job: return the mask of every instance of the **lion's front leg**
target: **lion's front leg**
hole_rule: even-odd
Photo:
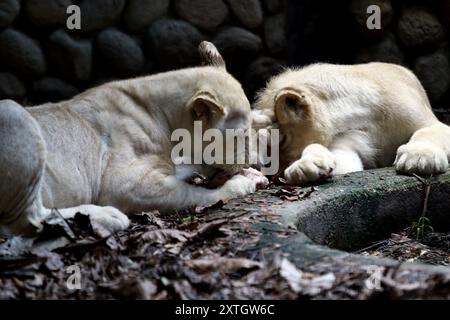
[[[178,178],[175,171],[167,168],[174,167],[170,163],[155,165],[151,165],[149,161],[136,161],[133,166],[125,170],[114,170],[108,173],[103,185],[108,186],[108,189],[103,192],[98,202],[103,205],[111,205],[125,212],[130,212],[155,209],[164,212],[180,210],[201,205],[210,205],[216,203],[221,200],[226,200],[248,194],[254,192],[259,186],[268,184],[268,180],[262,175],[254,172],[249,169],[241,174],[236,175],[227,181],[220,187],[216,189],[209,189],[190,184]]]
[[[440,123],[423,128],[415,132],[408,143],[399,147],[394,164],[397,171],[405,173],[413,173],[425,175],[437,174],[446,172],[449,166],[450,154],[450,127]]]
[[[319,144],[311,144],[305,148],[300,159],[296,161],[285,170],[285,178],[289,184],[300,185],[321,180],[337,175],[360,171],[364,170],[363,162],[356,150],[357,145],[353,143],[355,139],[350,140],[347,138],[341,138],[336,140],[331,144],[329,149]],[[366,148],[368,153],[372,152],[370,148]]]
[[[325,147],[319,144],[311,144],[303,150],[301,158],[289,166],[284,173],[285,178],[289,184],[298,185],[316,181],[330,177],[336,166],[336,158],[332,152]]]

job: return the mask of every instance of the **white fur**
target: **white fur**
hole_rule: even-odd
[[[427,174],[441,173],[447,171],[450,154],[450,128],[439,122],[433,113],[424,89],[412,72],[400,66],[383,63],[372,63],[352,66],[346,65],[316,64],[304,68],[288,70],[272,79],[264,90],[260,93],[253,116],[253,127],[264,127],[275,124],[281,129],[282,139],[280,156],[287,168],[285,174],[291,182],[298,184],[317,180],[328,175],[320,168],[323,163],[329,163],[332,157],[336,163],[331,174],[341,174],[371,168],[389,166],[394,163],[398,171],[410,173]],[[306,152],[310,145],[323,145],[322,149],[316,148],[313,156]]]
[[[299,184],[311,181],[316,181],[322,178],[330,177],[336,166],[336,156],[326,148],[319,144],[310,144],[303,150],[301,158],[293,163],[285,172],[285,177],[288,183],[293,184]]]
[[[84,212],[114,231],[126,228],[129,222],[124,213],[155,209],[163,211],[179,210],[198,205],[206,205],[244,195],[255,190],[261,177],[237,175],[220,188],[211,190],[185,183],[189,170],[177,169],[171,159],[171,152],[173,144],[170,140],[171,134],[176,128],[184,128],[193,133],[194,120],[202,120],[204,130],[228,123],[249,129],[250,106],[240,84],[221,66],[185,69],[146,77],[109,83],[85,92],[68,101],[25,109],[10,101],[0,102],[0,213],[0,227],[4,233],[22,234],[33,233],[41,227],[41,222],[50,212],[49,208],[58,208],[65,218],[70,218],[77,212]],[[220,168],[231,174],[239,172],[243,165],[224,165]]]

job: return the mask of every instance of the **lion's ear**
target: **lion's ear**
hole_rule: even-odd
[[[194,97],[191,104],[195,119],[197,120],[208,119],[215,115],[221,117],[225,115],[225,112],[222,106],[218,103],[214,97],[205,93],[200,93]]]
[[[202,41],[204,42],[201,42],[198,48],[201,57],[202,63],[203,65],[207,65],[217,67],[225,70],[226,68],[225,62],[215,45],[210,42],[206,41]]]
[[[283,89],[278,94],[275,99],[275,114],[277,119],[280,124],[292,122],[299,119],[306,110],[309,105],[308,99],[304,94],[292,89]]]

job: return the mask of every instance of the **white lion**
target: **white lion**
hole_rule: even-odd
[[[428,175],[442,173],[448,169],[450,154],[450,127],[440,122],[433,113],[425,91],[419,81],[411,71],[398,65],[383,63],[371,63],[356,65],[315,64],[303,68],[288,70],[270,80],[266,87],[260,94],[253,112],[253,126],[257,128],[270,127],[279,127],[282,138],[280,144],[280,159],[284,164],[284,176],[290,184],[301,184],[318,180],[332,175],[394,165],[399,172]]]
[[[166,210],[178,210],[197,205],[211,204],[255,191],[257,184],[268,182],[265,178],[252,173],[245,175],[236,175],[218,189],[208,189],[189,184],[180,178],[170,155],[174,143],[170,140],[173,129],[184,128],[192,132],[195,120],[202,121],[204,129],[219,127],[225,129],[229,126],[246,130],[250,127],[250,105],[239,83],[226,71],[223,59],[212,44],[204,42],[200,46],[200,52],[210,65],[180,70],[134,79],[109,83],[87,91],[68,101],[47,104],[26,109],[10,100],[0,101],[0,232],[8,234],[32,234],[40,229],[42,220],[51,213],[51,208],[57,208],[64,218],[71,218],[78,212],[84,213],[113,231],[124,229],[130,224],[124,213],[153,209]],[[224,165],[220,168],[231,174],[239,172],[243,166],[233,165]]]

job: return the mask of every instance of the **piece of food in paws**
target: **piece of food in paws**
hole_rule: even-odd
[[[261,189],[266,187],[270,184],[268,178],[264,176],[261,172],[253,168],[246,168],[248,169],[244,169],[238,174],[240,174],[246,177],[255,181],[256,181],[256,187],[257,189]]]
[[[234,176],[224,171],[220,171],[211,178],[207,178],[203,176],[201,177],[196,177],[193,183],[197,185],[203,186],[210,189],[214,189],[219,187],[223,185]],[[244,169],[237,173],[256,182],[257,189],[265,188],[269,184],[269,180],[259,171],[253,168],[247,168],[249,169]]]

